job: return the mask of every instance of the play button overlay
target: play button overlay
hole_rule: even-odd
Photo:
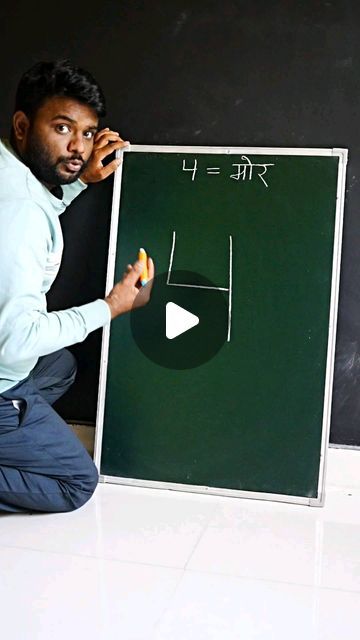
[[[131,329],[134,342],[143,355],[156,364],[172,370],[183,370],[201,366],[213,358],[227,341],[229,314],[229,305],[228,292],[220,290],[217,285],[201,274],[191,271],[177,270],[171,272],[171,280],[165,272],[155,276],[150,301],[144,306],[139,308],[138,304],[141,300],[141,296],[147,296],[147,285],[140,289],[130,316]]]
[[[166,337],[169,339],[173,339],[199,324],[199,318],[185,309],[172,302],[166,303]]]

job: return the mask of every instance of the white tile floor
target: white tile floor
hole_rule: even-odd
[[[138,640],[358,640],[360,636],[360,452],[332,450],[329,456],[326,506],[322,509],[257,501],[107,485],[100,485],[91,501],[80,510],[69,514],[0,516],[0,633],[4,640]]]

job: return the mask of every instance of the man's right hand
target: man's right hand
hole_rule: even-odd
[[[143,306],[149,301],[153,284],[154,272],[154,264],[151,258],[148,258],[148,283],[145,287],[144,293],[137,298],[139,291],[142,287],[140,280],[143,267],[142,261],[137,261],[132,265],[128,265],[126,271],[123,276],[122,280],[115,284],[113,288],[105,298],[106,301],[110,308],[112,319],[137,307]]]

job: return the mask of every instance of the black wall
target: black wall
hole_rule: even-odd
[[[38,60],[66,57],[89,69],[102,85],[108,101],[108,116],[104,125],[113,127],[133,143],[313,147],[348,147],[350,156],[348,170],[331,441],[339,444],[360,445],[360,254],[359,249],[360,229],[360,128],[358,124],[358,101],[360,93],[360,3],[356,0],[174,0],[151,2],[103,0],[98,6],[82,1],[68,5],[18,1],[4,4],[0,10],[1,26],[0,50],[1,70],[0,97],[0,133],[7,135],[16,86],[22,72]],[[82,303],[104,294],[112,183],[110,178],[104,183],[90,187],[62,217],[66,247],[62,269],[49,298],[49,308],[61,308]],[[101,332],[95,332],[85,343],[73,347],[79,361],[79,380],[59,407],[65,417],[93,422],[95,415]]]

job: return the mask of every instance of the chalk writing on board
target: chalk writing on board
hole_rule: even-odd
[[[246,179],[247,171],[248,169],[249,180],[252,181],[253,169],[255,167],[260,167],[264,170],[260,173],[257,173],[257,175],[262,181],[267,188],[269,186],[263,176],[265,175],[269,166],[274,166],[274,163],[263,163],[259,164],[255,163],[251,163],[250,159],[244,155],[240,158],[246,161],[246,163],[240,164],[235,164],[231,165],[238,168],[238,172],[229,177],[239,181],[241,177],[243,181]]]
[[[274,165],[274,163],[252,163],[250,159],[246,156],[242,154],[241,159],[245,162],[241,163],[233,163],[232,166],[237,168],[237,172],[229,175],[230,178],[237,181],[243,181],[247,180],[252,181],[254,167],[255,169],[255,176],[261,179],[266,188],[268,188],[268,184],[264,177],[269,167]],[[194,181],[198,170],[198,164],[197,159],[194,159],[194,163],[192,167],[186,167],[186,159],[183,159],[182,170],[185,171],[191,172],[191,180]],[[221,170],[220,167],[207,167],[206,171],[208,175],[220,175]],[[262,168],[262,171],[258,170]]]
[[[186,160],[183,160],[183,171],[191,171],[192,173],[192,181],[194,181],[197,170],[197,159],[195,159],[193,168],[186,168],[185,163],[186,165]]]
[[[232,249],[232,236],[229,234],[229,282],[228,287],[214,287],[201,285],[174,283],[170,282],[175,250],[176,240],[176,231],[173,230],[172,245],[169,262],[168,275],[166,284],[169,286],[196,288],[211,290],[218,290],[228,292],[228,324],[227,341],[230,343],[232,314],[232,266],[233,262]]]

